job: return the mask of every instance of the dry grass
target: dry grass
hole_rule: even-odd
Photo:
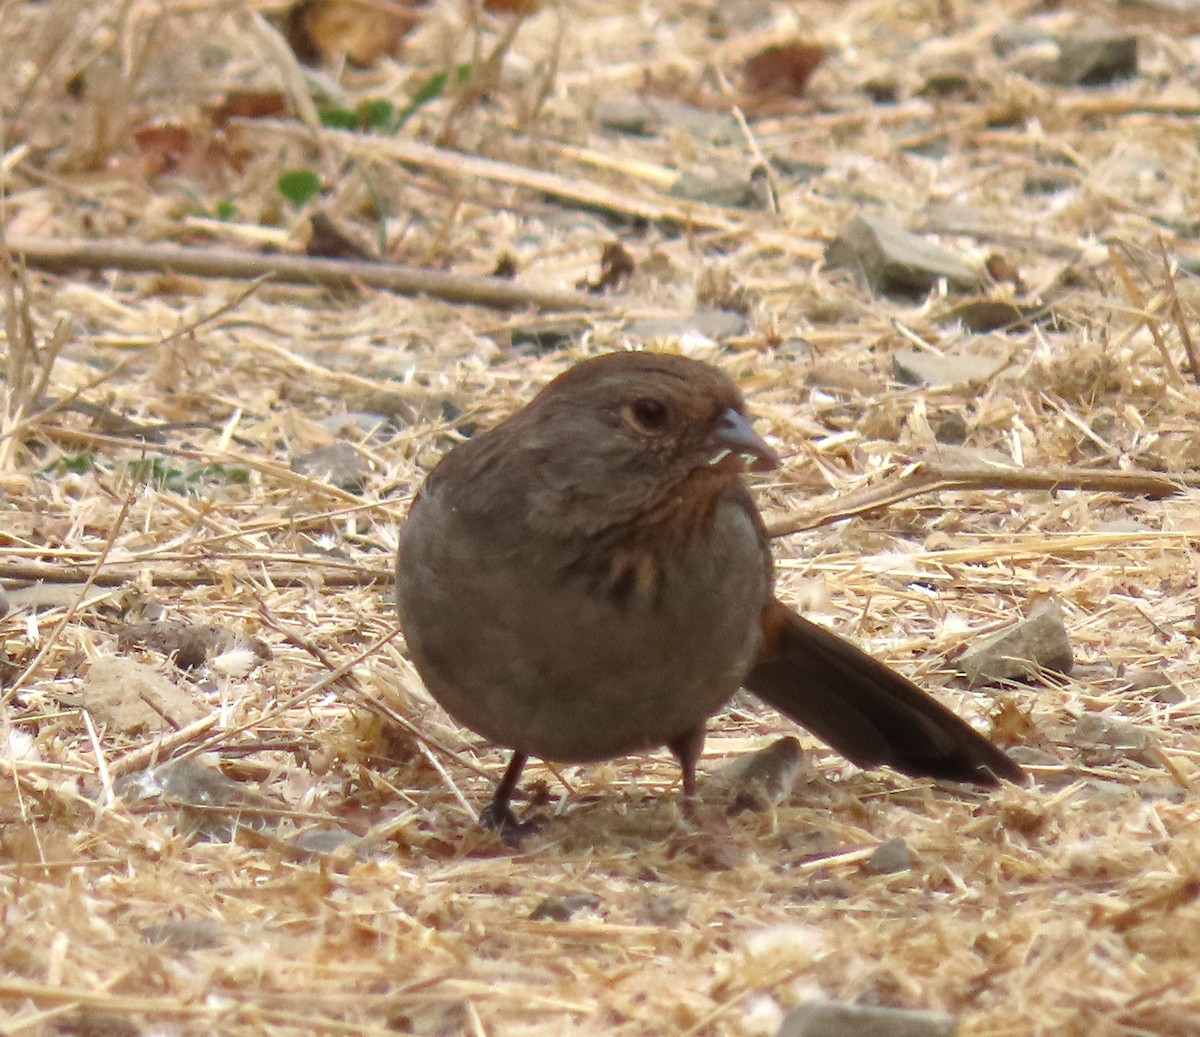
[[[1200,1031],[1197,568],[1200,502],[1194,489],[1160,501],[1093,491],[944,490],[777,541],[781,594],[919,679],[972,720],[1020,743],[1038,784],[984,796],[854,769],[813,744],[809,780],[772,813],[731,816],[720,839],[697,836],[677,818],[674,768],[664,754],[557,772],[534,767],[556,819],[517,853],[473,825],[503,762],[428,703],[394,633],[389,584],[396,526],[419,479],[462,427],[495,421],[576,358],[623,345],[626,314],[688,311],[697,292],[740,302],[751,326],[730,344],[682,343],[735,375],[789,463],[757,493],[780,520],[830,496],[886,484],[940,451],[933,430],[955,415],[971,447],[1028,467],[1083,466],[1193,477],[1200,464],[1200,394],[1187,361],[1198,298],[1193,247],[1197,26],[1151,9],[1094,2],[1037,15],[1050,29],[1121,21],[1140,36],[1142,76],[1106,89],[1078,91],[1034,82],[992,55],[987,38],[1029,4],[774,4],[774,24],[712,42],[699,3],[578,3],[475,38],[453,2],[437,6],[400,61],[341,76],[345,98],[405,96],[434,69],[494,52],[485,101],[438,100],[416,115],[399,140],[443,141],[498,164],[483,179],[381,140],[235,122],[226,132],[237,157],[145,176],[129,131],[157,120],[199,128],[204,106],[232,87],[296,90],[304,76],[227,3],[0,3],[4,236],[297,247],[308,225],[274,190],[279,171],[306,165],[326,180],[324,206],[406,261],[483,275],[510,252],[528,283],[562,291],[596,274],[603,245],[619,236],[642,267],[609,312],[584,314],[588,335],[542,356],[513,342],[551,318],[364,291],[128,273],[53,275],[7,268],[0,438],[0,570],[14,609],[0,624],[0,1031],[6,1034],[99,1033],[770,1034],[782,1009],[811,994],[961,1012],[964,1035],[1184,1036]],[[973,337],[940,318],[952,301],[877,299],[817,261],[838,225],[862,208],[960,231],[942,239],[976,262],[1000,252],[1022,279],[991,291],[1050,308],[1054,320],[997,333],[1011,363],[989,386],[958,391],[903,388],[890,381],[893,349],[971,352]],[[745,121],[721,144],[677,128],[645,139],[603,131],[589,115],[595,101],[641,88],[719,103],[745,53],[796,30],[834,46],[804,105]],[[967,692],[947,660],[1046,594],[1061,603],[1078,659],[1076,674],[1036,686]],[[97,658],[134,658],[186,691],[201,718],[121,726],[89,673]],[[665,190],[678,170],[748,172],[765,156],[778,213],[709,209],[681,228]],[[235,649],[188,673],[125,638],[131,621],[168,616],[266,642],[269,660]],[[706,774],[788,726],[745,702],[713,720]],[[362,491],[337,489],[291,460],[335,441],[350,443],[366,465]],[[1090,714],[1131,724],[1144,745],[1089,746],[1075,725]],[[864,852],[895,835],[906,839],[915,865],[894,876],[867,873]],[[571,202],[591,190],[662,222],[622,226]],[[966,96],[920,97],[922,78],[949,62],[967,71]],[[336,414],[387,414],[384,430],[332,431]],[[567,921],[530,918],[543,900],[581,895]],[[901,100],[874,105],[860,87],[887,77]],[[144,768],[174,755],[189,761],[166,785]],[[1061,178],[1057,193],[1023,193],[1027,176]]]

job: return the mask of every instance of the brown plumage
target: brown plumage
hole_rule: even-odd
[[[756,469],[772,468],[779,460],[749,424],[743,400],[730,379],[709,365],[677,356],[631,352],[604,355],[569,368],[509,420],[451,449],[426,480],[401,531],[397,569],[399,614],[413,661],[432,695],[461,723],[515,753],[486,816],[497,825],[517,825],[508,804],[527,756],[589,762],[666,744],[681,761],[685,796],[692,794],[707,721],[742,685],[861,766],[889,765],[901,772],[985,785],[1024,778],[1017,764],[908,680],[836,635],[804,619],[774,597],[771,553],[762,520],[740,476],[748,457]]]

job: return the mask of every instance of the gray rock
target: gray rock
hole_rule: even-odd
[[[295,457],[290,465],[293,471],[326,481],[336,488],[352,493],[362,491],[370,472],[370,464],[363,455],[348,442],[339,441],[320,448],[308,454]]]
[[[1100,523],[1096,528],[1096,532],[1107,533],[1133,534],[1153,531],[1151,527],[1130,518],[1122,517]]]
[[[406,997],[404,1006],[390,1006],[387,1015],[386,1032],[409,1035],[413,1037],[453,1037],[466,1033],[479,1032],[478,1016],[469,1001],[454,998],[427,1000],[419,997],[410,1003]]]
[[[773,14],[772,5],[768,0],[723,0],[712,5],[707,16],[707,26],[710,37],[721,39],[742,34],[764,27],[770,23]]]
[[[1200,0],[1118,0],[1117,7],[1147,10],[1152,12],[1176,15],[1195,16],[1200,15]]]
[[[173,951],[186,952],[208,949],[218,946],[224,941],[221,927],[216,923],[206,919],[184,919],[171,919],[144,927],[140,932],[143,939],[149,943],[163,946]]]
[[[118,646],[123,652],[135,647],[150,649],[172,658],[180,669],[193,670],[203,666],[219,655],[241,648],[249,651],[261,661],[271,658],[271,648],[259,638],[247,638],[235,630],[212,624],[205,624],[174,620],[130,622],[118,631]]]
[[[39,582],[20,587],[15,587],[7,595],[0,587],[0,597],[5,608],[0,617],[9,609],[26,609],[38,613],[55,608],[70,608],[80,601],[85,589],[84,583],[48,583]]]
[[[900,837],[895,837],[884,842],[877,847],[868,858],[866,866],[869,872],[877,875],[898,873],[909,870],[912,865],[911,857],[905,840]]]
[[[118,794],[141,809],[177,809],[179,813],[179,831],[189,838],[198,836],[214,841],[227,841],[246,831],[265,832],[278,824],[284,804],[261,794],[255,788],[226,776],[216,769],[194,760],[185,759],[166,763],[120,779],[115,783]]]
[[[970,65],[960,66],[951,62],[939,67],[931,68],[925,71],[922,84],[916,92],[917,96],[927,98],[948,98],[957,96],[973,98],[975,89],[975,82]]]
[[[589,323],[570,320],[535,321],[528,325],[512,329],[512,344],[514,348],[526,348],[538,355],[569,347],[579,342],[590,329]]]
[[[366,391],[355,399],[353,406],[362,413],[381,416],[398,428],[406,427],[423,417],[427,417],[442,406],[442,401],[423,394],[417,400],[410,389],[379,389]],[[393,377],[400,378],[401,374],[397,373]]]
[[[1132,670],[1126,675],[1130,685],[1134,689],[1147,692],[1154,700],[1170,705],[1178,705],[1188,700],[1186,693],[1161,669],[1154,667],[1143,667]]]
[[[996,684],[1008,680],[1029,680],[1043,669],[1065,674],[1070,673],[1073,665],[1073,654],[1060,608],[1053,602],[1045,602],[1035,608],[1027,618],[967,649],[956,661],[956,665],[967,677],[971,685]]]
[[[1101,746],[1126,749],[1143,750],[1151,746],[1152,740],[1148,733],[1130,721],[1109,717],[1095,713],[1085,713],[1077,720],[1072,737],[1076,745],[1090,747]]]
[[[942,417],[934,429],[934,436],[936,441],[942,444],[953,445],[962,445],[966,440],[969,431],[966,420],[963,415],[957,412],[949,412]]]
[[[382,433],[387,430],[391,423],[391,419],[388,415],[379,413],[350,411],[329,416],[318,420],[317,424],[334,435],[347,436],[370,436],[373,440],[381,438]]]
[[[1033,79],[1069,86],[1099,86],[1136,75],[1138,71],[1137,41],[1135,36],[1125,33],[1090,31],[1055,37],[1033,26],[1015,23],[998,30],[991,39],[993,51],[1007,63],[1009,68]]]
[[[593,116],[604,128],[639,136],[654,136],[672,128],[677,128],[691,135],[713,143],[725,143],[737,139],[739,129],[735,121],[727,115],[675,101],[630,95],[625,97],[603,98],[596,103],[593,109]]]
[[[717,342],[747,334],[749,326],[745,318],[739,314],[729,310],[719,309],[699,309],[689,315],[639,318],[631,321],[624,329],[628,336],[644,341],[661,338],[679,337],[688,334],[699,334]]]
[[[826,249],[825,260],[829,266],[850,269],[859,273],[875,291],[887,294],[924,294],[944,278],[954,289],[964,291],[978,290],[982,285],[981,276],[955,254],[919,236],[888,220],[873,216],[859,215],[852,218]]]
[[[943,1013],[821,1001],[814,1001],[798,1005],[789,1011],[781,1024],[777,1037],[955,1037],[960,1023],[956,1016]]]
[[[293,844],[297,850],[304,854],[315,857],[329,856],[338,852],[347,847],[355,846],[363,841],[361,837],[337,825],[326,825],[305,829],[296,835]]]
[[[765,748],[735,760],[721,771],[719,776],[730,783],[733,793],[731,813],[746,811],[762,812],[778,804],[789,794],[803,758],[799,742],[795,737],[787,736],[777,740]]]
[[[1005,750],[1011,758],[1025,768],[1061,768],[1063,762],[1058,757],[1045,750],[1034,746],[1020,745],[1012,745]],[[1058,784],[1065,785],[1075,781],[1075,774],[1064,771]],[[1047,785],[1047,778],[1039,775],[1038,784],[1042,786]]]
[[[1064,85],[1097,86],[1137,75],[1137,38],[1127,34],[1089,34],[1058,39],[1060,53],[1056,77],[1059,83]]]
[[[1016,51],[1036,46],[1054,43],[1050,34],[1034,25],[1024,22],[1014,22],[1000,28],[991,36],[991,45],[994,53],[1000,57],[1005,57]]]
[[[674,197],[705,204],[730,208],[763,209],[767,206],[768,196],[763,182],[755,178],[732,173],[704,173],[684,172],[677,179],[668,193]]]
[[[971,332],[980,333],[1018,326],[1028,323],[1030,313],[1010,301],[998,299],[974,299],[962,303],[949,309],[938,319],[947,322],[957,322]]]
[[[529,916],[530,920],[566,921],[581,910],[591,910],[597,908],[600,902],[598,898],[590,894],[578,893],[564,896],[550,896],[541,901],[531,912]]]
[[[897,378],[907,384],[957,388],[964,388],[974,384],[983,384],[992,380],[1008,363],[1007,357],[990,355],[942,356],[915,349],[898,351],[893,357],[893,366]]]
[[[1079,184],[1079,176],[1070,172],[1047,169],[1026,176],[1022,188],[1024,193],[1030,195],[1050,195],[1065,191],[1074,190]]]
[[[686,904],[665,896],[649,895],[638,911],[636,918],[637,924],[660,927],[675,927],[687,919],[688,909]]]

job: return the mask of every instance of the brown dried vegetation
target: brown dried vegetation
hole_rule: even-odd
[[[0,4],[0,168],[5,318],[0,389],[0,576],[11,600],[0,638],[0,1031],[13,1034],[81,1033],[771,1034],[787,1006],[812,994],[961,1012],[964,1035],[1183,1036],[1200,1030],[1197,568],[1200,395],[1194,358],[1199,24],[1181,5],[877,3],[607,3],[428,6],[396,57],[371,52],[373,64],[306,70],[266,18],[218,0]],[[726,817],[710,783],[717,838],[680,822],[664,754],[587,768],[535,769],[550,826],[515,854],[472,822],[502,763],[430,704],[402,653],[388,596],[396,526],[421,476],[455,437],[500,418],[575,358],[624,345],[630,335],[718,362],[737,378],[788,463],[756,492],[778,521],[781,595],[878,652],[1025,755],[1037,784],[984,796],[853,769],[809,741],[811,777],[774,809]],[[939,298],[883,299],[821,262],[826,242],[860,209],[928,233],[981,270],[1005,271],[984,293],[1032,316],[995,332],[1009,362],[989,383],[962,388],[898,386],[890,362],[898,348],[970,356],[976,343]],[[317,213],[357,230],[376,256],[450,275],[487,275],[505,257],[528,309],[489,308],[466,282],[431,280],[420,297],[341,282],[250,281],[132,257],[25,270],[13,250],[36,239],[237,251],[262,261],[304,252]],[[1033,686],[968,691],[949,665],[962,648],[1050,594],[1063,608],[1077,671]],[[1139,75],[1107,86],[1074,89],[1037,75],[1040,42],[1002,53],[988,41],[1013,24],[1068,34],[1096,20],[1138,35]],[[824,48],[801,98],[743,109],[746,57],[797,38]],[[395,133],[321,129],[316,111],[386,97],[400,113],[430,77],[468,63],[467,80],[418,106]],[[735,707],[714,720],[706,772],[787,729],[775,716]],[[1021,475],[912,484],[914,463],[961,464],[934,432],[949,429],[975,465],[996,457]],[[671,194],[682,172],[762,184],[755,205]],[[638,261],[625,280],[568,308],[614,238]],[[877,844],[902,836],[914,867],[872,876],[863,862]],[[291,169],[314,171],[323,190],[296,206],[275,185]],[[708,338],[687,329],[735,294],[734,326]],[[1065,483],[1052,473],[1083,466],[1127,479]],[[121,655],[129,679],[99,681],[93,666]],[[185,643],[148,633],[156,623],[205,633]],[[644,121],[638,134],[617,130],[616,101]],[[889,507],[845,504],[899,484]],[[163,680],[184,691],[194,710],[175,710]],[[132,713],[109,699],[145,687]]]

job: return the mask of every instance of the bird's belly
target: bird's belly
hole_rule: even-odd
[[[438,595],[429,594],[430,583],[406,606],[402,576],[400,606],[411,654],[431,694],[461,723],[493,741],[531,755],[562,761],[596,760],[669,743],[691,732],[730,698],[749,669],[759,641],[759,614],[767,594],[767,577],[756,532],[739,510],[726,516],[736,534],[718,538],[730,547],[721,558],[699,548],[673,557],[668,582],[649,595],[623,597],[556,577],[541,579],[527,568],[515,579],[512,565],[488,566],[484,558],[470,580],[458,566],[424,576],[438,584]],[[430,609],[430,598],[444,598],[444,607]]]

